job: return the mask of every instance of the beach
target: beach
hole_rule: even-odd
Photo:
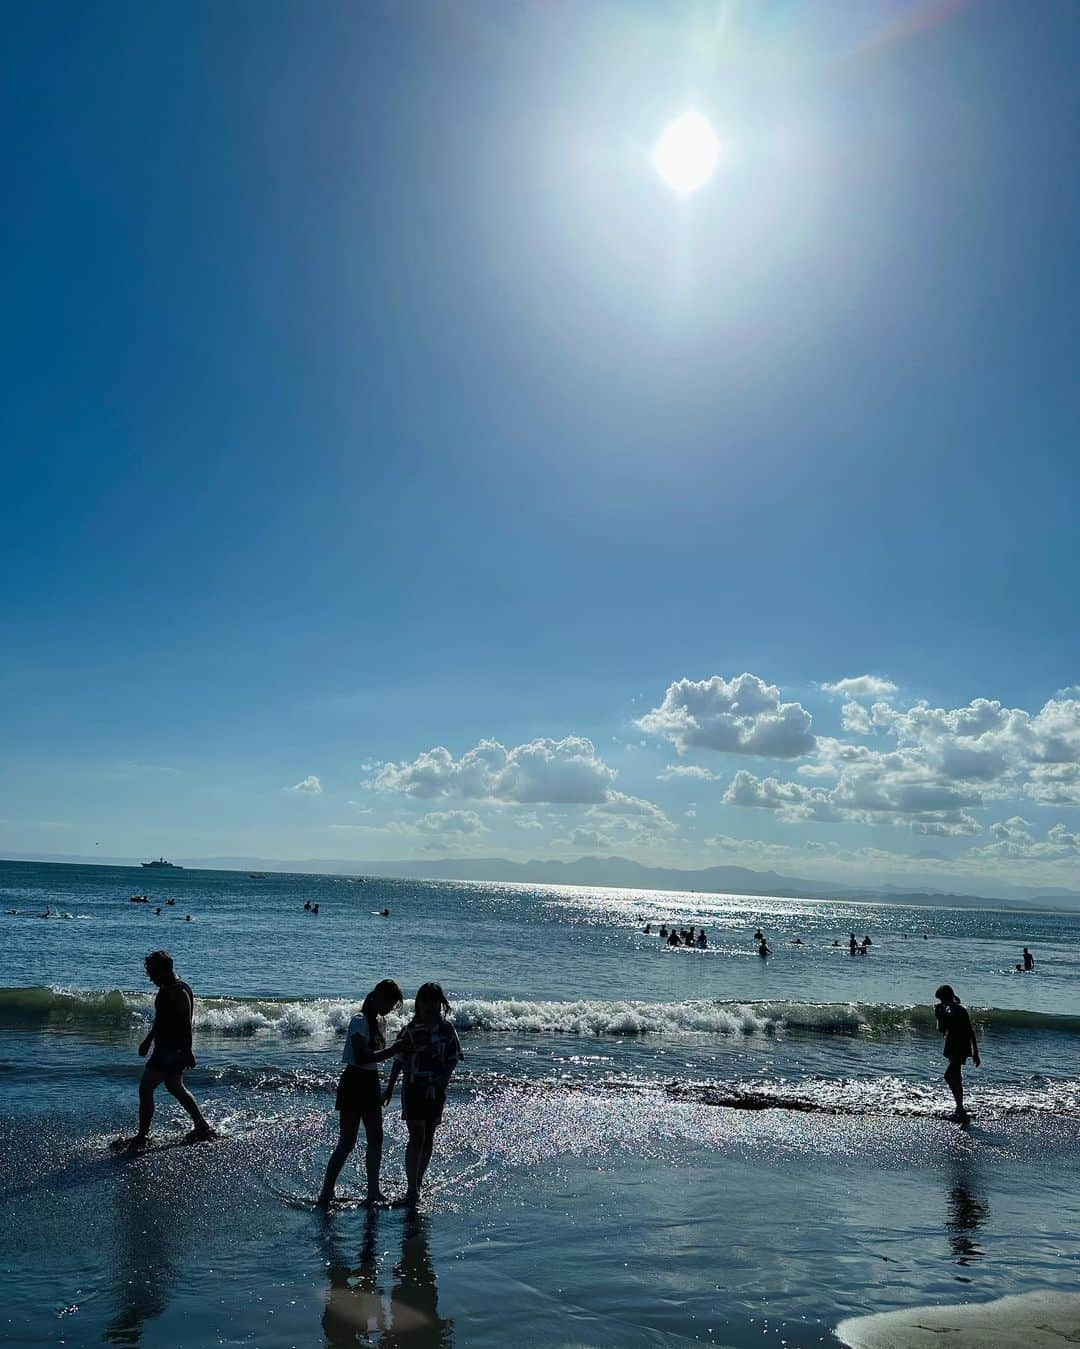
[[[1080,1256],[1080,1024],[1073,992],[1080,956],[1080,921],[1065,913],[911,909],[900,905],[344,878],[3,864],[1,990],[5,1045],[0,1083],[3,1333],[11,1344],[506,1344],[509,1325],[518,1344],[918,1344],[911,1329],[849,1330],[862,1318],[1074,1290]],[[431,977],[445,986],[466,1057],[453,1080],[422,1211],[365,1213],[361,1162],[354,1156],[341,1176],[342,1207],[324,1221],[311,1207],[337,1127],[332,1105],[346,1023],[368,988],[387,975],[411,992]],[[153,1002],[140,960],[165,945],[196,992],[196,1068],[186,1078],[221,1138],[199,1146],[178,1145],[188,1121],[162,1092],[149,1153],[114,1157],[109,1143],[134,1127],[139,1043]],[[966,1071],[974,1121],[951,1124],[932,991],[951,981],[976,1020],[984,1068]],[[705,926],[710,948],[667,950],[640,928],[667,921]],[[394,1107],[386,1114],[385,1188],[401,1193],[403,1126]],[[874,940],[865,958],[831,945],[853,930]],[[776,954],[760,960],[750,936],[760,924]],[[1025,943],[1038,959],[1033,976],[1012,968]],[[37,919],[47,905],[72,919]]]

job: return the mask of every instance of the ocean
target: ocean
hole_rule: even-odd
[[[6,1344],[287,1345],[871,1345],[865,1317],[1035,1294],[1074,1293],[1080,1280],[1080,915],[654,892],[349,877],[69,866],[0,862],[0,1279],[0,1329]],[[466,1057],[452,1082],[422,1210],[364,1212],[361,1145],[341,1176],[342,1208],[325,1220],[311,1208],[337,1128],[333,1105],[345,1027],[367,989],[386,976],[411,993],[430,978],[445,986]],[[220,1137],[207,1145],[179,1146],[189,1122],[161,1090],[152,1151],[116,1157],[109,1143],[135,1127],[138,1054],[153,1002],[141,958],[165,946],[196,993],[196,1066],[187,1081]],[[952,983],[976,1020],[984,1066],[966,1069],[972,1123],[954,1125],[931,1003],[940,982]],[[641,928],[669,921],[707,929],[709,949],[670,949]],[[395,1105],[388,1113],[383,1188],[401,1193],[403,1130]],[[848,932],[873,938],[867,957],[847,954]],[[775,954],[759,959],[751,934],[760,924]],[[1014,970],[1024,944],[1038,962],[1030,975]]]

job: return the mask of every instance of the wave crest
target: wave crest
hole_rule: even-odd
[[[453,1002],[452,1020],[461,1032],[599,1036],[636,1036],[669,1034],[762,1035],[788,1030],[825,1034],[859,1035],[902,1032],[936,1035],[933,1008],[923,1005],[697,1000],[670,1002],[589,999],[557,1001],[462,998]],[[257,999],[206,997],[197,999],[195,1025],[203,1033],[245,1037],[262,1032],[296,1038],[344,1034],[352,1016],[359,1012],[359,1001],[327,998],[297,999]],[[42,987],[0,988],[0,1023],[53,1023],[69,1025],[126,1025],[151,1019],[153,1005],[150,996],[114,990],[80,990]],[[1080,1016],[998,1008],[970,1008],[975,1024],[1003,1031],[1018,1030],[1080,1034]],[[390,1031],[400,1028],[412,1012],[410,1003],[387,1020]]]

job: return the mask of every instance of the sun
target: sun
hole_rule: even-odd
[[[713,128],[707,120],[695,111],[688,111],[670,123],[663,131],[652,153],[652,162],[659,175],[670,188],[681,195],[689,195],[701,187],[712,177],[719,159],[720,143]]]

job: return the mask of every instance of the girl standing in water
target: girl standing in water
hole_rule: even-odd
[[[397,1054],[383,1101],[389,1105],[398,1075],[403,1072],[402,1112],[408,1131],[405,1159],[407,1190],[403,1203],[408,1206],[416,1205],[431,1157],[435,1131],[441,1122],[449,1079],[463,1055],[455,1029],[447,1018],[451,1008],[440,985],[429,981],[416,992],[413,1018],[403,1032],[395,1047]]]
[[[381,1084],[377,1064],[393,1055],[398,1045],[387,1048],[380,1019],[403,1004],[403,994],[396,982],[388,979],[379,982],[364,998],[360,1012],[350,1020],[342,1060],[345,1065],[337,1088],[336,1108],[339,1113],[340,1139],[329,1159],[317,1206],[324,1209],[335,1201],[335,1186],[339,1173],[356,1144],[361,1122],[366,1134],[367,1193],[364,1203],[368,1208],[387,1202],[379,1187],[383,1139]]]

